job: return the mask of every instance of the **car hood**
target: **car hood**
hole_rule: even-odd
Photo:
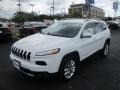
[[[37,34],[32,35],[22,39],[16,42],[13,46],[14,46],[21,49],[29,51],[35,51],[39,49],[40,51],[44,50],[42,51],[53,49],[60,48],[63,43],[67,43],[66,44],[70,42],[71,38],[60,37],[56,36],[45,35],[37,33]]]

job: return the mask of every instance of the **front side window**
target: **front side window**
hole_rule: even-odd
[[[43,30],[42,31],[43,34],[55,36],[65,37],[72,38],[76,36],[80,30],[82,26],[83,25],[79,23],[65,22],[58,22],[53,24],[47,28]]]
[[[94,27],[94,23],[88,23],[85,27],[83,32],[87,32],[92,34],[93,36],[95,34]]]

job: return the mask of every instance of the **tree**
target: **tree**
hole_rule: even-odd
[[[12,20],[13,21],[18,22],[16,23],[21,23],[25,22],[28,18],[30,14],[25,12],[16,12],[13,17]]]
[[[26,21],[44,21],[45,19],[49,20],[53,20],[53,16],[43,15],[45,14],[39,15],[35,12],[30,13],[24,12],[16,12],[13,17],[12,20],[13,21],[19,23],[24,23]],[[64,17],[59,16],[61,15],[56,15],[55,14],[54,19],[58,19],[59,20],[63,18],[68,17],[66,14]]]
[[[73,12],[70,16],[73,18],[82,18],[82,14],[79,12]]]

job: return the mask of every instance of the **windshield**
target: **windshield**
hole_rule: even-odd
[[[74,23],[62,22],[58,22],[53,24],[47,28],[43,30],[42,31],[43,34],[55,36],[67,37],[71,38],[75,37],[80,30],[82,26],[82,24],[78,23]]]

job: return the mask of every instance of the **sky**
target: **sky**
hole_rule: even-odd
[[[53,0],[21,0],[21,10],[27,12],[31,12],[32,10],[32,6],[31,8],[30,4],[34,3],[35,7],[34,5],[33,10],[39,14],[50,14],[50,9],[52,6]],[[18,12],[18,5],[17,7],[18,1],[19,0],[2,0],[0,3],[0,17],[7,18],[8,18],[8,19],[12,17],[17,10]],[[54,0],[55,2],[55,13],[60,14],[62,10],[63,13],[64,11],[63,7],[64,9],[65,7],[65,12],[68,13],[68,9],[72,3],[73,1],[75,5],[76,4],[85,3],[85,0]],[[113,1],[116,1],[114,0],[95,0],[95,4],[93,4],[93,5],[98,7],[104,9],[104,10],[106,14],[104,15],[108,16],[112,16],[113,18],[114,14],[113,5]],[[116,16],[120,15],[120,5],[119,3],[119,8],[116,15],[118,15]]]

